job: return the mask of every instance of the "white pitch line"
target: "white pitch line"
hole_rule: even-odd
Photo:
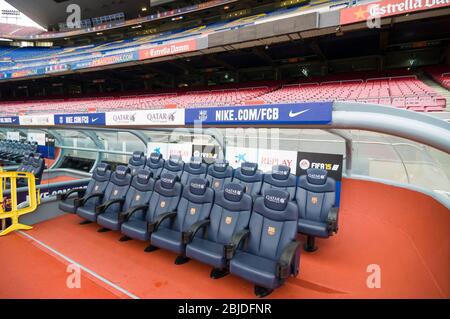
[[[133,299],[141,299],[135,295],[114,283],[105,278],[93,271],[75,261],[63,254],[54,249],[41,241],[28,234],[23,231],[17,231],[22,235],[35,242],[43,247],[48,250],[62,258],[71,264],[75,264],[81,269],[106,284],[119,291],[124,294]]]

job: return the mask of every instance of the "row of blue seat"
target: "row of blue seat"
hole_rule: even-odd
[[[211,187],[215,190],[222,190],[225,184],[232,181],[242,184],[246,187],[246,192],[254,196],[260,195],[266,190],[270,188],[285,189],[290,195],[290,199],[295,201],[297,182],[297,177],[291,173],[290,167],[283,165],[277,165],[273,167],[271,173],[264,173],[258,169],[257,163],[245,162],[238,169],[233,169],[226,160],[218,159],[213,163],[209,165],[203,162],[201,157],[192,157],[187,164],[177,155],[171,155],[169,159],[165,160],[160,153],[152,153],[147,160],[143,152],[138,151],[133,153],[128,165],[133,176],[139,169],[145,168],[153,172],[153,178],[158,179],[163,173],[172,173],[179,177],[181,184],[188,185],[190,180],[195,177],[200,177],[208,179]]]
[[[25,155],[29,153],[33,153],[37,152],[38,146],[36,142],[21,141],[11,140],[0,140],[0,163],[11,165],[16,165],[19,163],[21,163]]]
[[[299,244],[295,241],[297,231],[302,229],[301,225],[311,222],[308,218],[308,203],[300,203],[299,198],[308,198],[308,190],[299,187],[297,202],[291,201],[289,193],[282,189],[271,188],[264,191],[263,196],[253,197],[246,192],[246,186],[236,182],[226,182],[221,190],[213,190],[207,178],[195,177],[191,178],[188,185],[184,186],[179,182],[179,177],[172,173],[162,173],[161,178],[155,181],[152,177],[152,172],[146,169],[140,169],[132,176],[130,167],[118,166],[115,172],[111,172],[109,165],[102,163],[95,169],[92,180],[85,190],[74,190],[60,197],[60,210],[77,214],[88,222],[95,222],[104,227],[99,231],[120,230],[124,235],[121,240],[135,239],[152,242],[146,251],[152,251],[158,248],[164,248],[180,254],[175,263],[180,264],[193,258],[214,266],[211,277],[219,278],[231,272],[255,283],[255,293],[259,296],[264,296],[280,285],[291,275],[297,275],[299,263]],[[327,179],[326,171],[310,170],[304,178],[311,185],[323,185]],[[326,232],[326,236],[337,229],[337,211],[327,215],[327,223],[321,227],[315,223],[317,230]],[[312,205],[322,206],[317,198],[312,200]],[[330,200],[321,198],[325,202]]]

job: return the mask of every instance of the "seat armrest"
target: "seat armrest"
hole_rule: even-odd
[[[115,204],[120,204],[120,208],[122,208],[122,206],[125,201],[124,199],[114,199],[96,207],[95,210],[96,214],[100,214],[105,212],[109,207]]]
[[[191,242],[195,236],[197,232],[201,229],[206,227],[210,224],[210,220],[208,219],[204,220],[202,220],[198,221],[191,226],[189,230],[182,233],[182,240],[183,244],[187,244]]]
[[[327,218],[327,227],[328,231],[330,234],[335,233],[337,233],[338,229],[338,220],[339,208],[337,207],[332,207],[330,210],[330,211]]]
[[[300,256],[301,246],[299,241],[293,241],[286,246],[283,251],[277,264],[277,268],[276,269],[277,273],[277,277],[283,280],[287,278],[292,274],[296,274],[298,271],[298,265],[296,256]]]
[[[234,234],[231,239],[230,243],[224,246],[224,255],[227,260],[230,260],[234,255],[237,249],[243,240],[246,240],[250,234],[250,232],[248,229],[244,229]]]
[[[97,198],[101,199],[105,196],[104,195],[103,193],[95,193],[90,195],[89,195],[86,197],[81,198],[81,205],[85,205],[87,201],[93,198]]]
[[[71,195],[75,193],[79,194],[78,195],[78,198],[80,198],[84,196],[86,192],[86,189],[84,188],[80,188],[82,189],[73,189],[69,191],[64,194],[57,194],[57,199],[60,200],[65,200]]]
[[[123,222],[124,221],[137,211],[144,210],[144,211],[148,209],[148,205],[142,205],[138,206],[129,208],[126,212],[122,212],[118,215],[119,221],[119,222]]]
[[[176,217],[177,216],[177,212],[175,211],[172,212],[164,213],[158,216],[154,223],[154,227],[153,232],[157,231],[162,222],[168,219],[172,219]]]

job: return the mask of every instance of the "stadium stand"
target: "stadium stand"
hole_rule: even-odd
[[[357,74],[350,74],[328,76],[320,78],[311,78],[312,82],[299,81],[299,83],[282,85],[282,82],[268,82],[243,84],[239,87],[235,85],[231,87],[221,86],[192,91],[178,90],[170,92],[150,94],[144,92],[121,96],[106,96],[87,98],[70,98],[66,99],[4,102],[0,104],[0,111],[5,114],[62,113],[101,111],[152,109],[172,107],[181,108],[259,104],[288,103],[322,101],[345,101],[378,104],[418,111],[444,111],[446,107],[446,98],[424,83],[412,74],[397,76],[398,71],[393,71],[393,76],[377,73],[371,73],[369,78],[362,78]]]
[[[433,79],[444,87],[450,90],[450,66],[444,65],[436,65],[438,66],[429,67],[424,70],[433,78]]]
[[[343,79],[339,80],[334,77],[334,80],[327,80],[319,82],[291,84],[284,86],[280,89],[267,94],[261,97],[264,102],[269,103],[303,102],[336,100],[334,101],[345,101],[386,105],[418,111],[441,111],[445,109],[446,105],[446,99],[412,75],[384,77],[361,79],[363,78]]]
[[[33,36],[39,34],[43,32],[43,30],[38,28],[27,26],[23,26],[14,24],[4,23],[0,23],[0,35],[5,36],[13,36],[26,37]]]

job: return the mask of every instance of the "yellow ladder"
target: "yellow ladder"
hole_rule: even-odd
[[[25,214],[35,211],[40,201],[40,197],[36,189],[35,177],[32,173],[26,172],[2,172],[0,169],[0,216],[1,226],[0,230],[4,228],[6,224],[6,219],[11,219],[11,225],[0,232],[0,236],[4,236],[16,230],[28,230],[33,227],[19,223],[19,217]],[[17,187],[17,179],[26,179],[28,182],[28,206],[22,208],[18,208]],[[8,185],[11,191],[10,194],[10,199],[5,199],[4,193],[7,188]],[[7,208],[5,204],[5,200],[10,201],[11,210],[7,211]],[[9,186],[7,182],[9,179]]]

